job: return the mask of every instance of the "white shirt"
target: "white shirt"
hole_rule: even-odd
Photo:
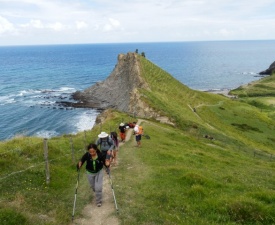
[[[135,124],[134,131],[136,134],[139,133],[139,127],[140,126],[136,125]]]

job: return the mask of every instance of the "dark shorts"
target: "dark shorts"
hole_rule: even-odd
[[[141,141],[141,135],[136,135],[136,139],[137,143],[139,141]]]

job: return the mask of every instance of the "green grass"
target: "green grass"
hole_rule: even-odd
[[[272,76],[268,76],[256,81],[250,83],[246,85],[230,91],[230,94],[239,96],[240,97],[255,97],[260,96],[262,97],[267,96],[271,96],[275,97],[275,74],[270,75]]]
[[[149,135],[150,139],[142,138],[142,148],[134,148],[134,137],[119,150],[119,166],[113,170],[113,181],[120,212],[119,217],[122,225],[145,224],[169,225],[174,224],[194,225],[215,224],[275,224],[275,192],[274,188],[275,152],[275,116],[273,91],[271,87],[275,82],[272,77],[260,81],[262,85],[253,85],[256,89],[235,91],[241,91],[238,99],[232,99],[219,95],[192,90],[143,57],[139,57],[142,76],[151,90],[140,89],[144,101],[160,115],[169,117],[174,126],[157,122],[154,118],[143,121],[144,133]],[[100,131],[114,131],[121,122],[130,122],[138,120],[123,113],[109,110],[105,112],[103,122],[91,130],[74,135],[66,135],[48,139],[51,180],[46,184],[43,139],[32,137],[21,137],[0,143],[0,221],[6,224],[69,224],[71,217],[77,176],[75,164],[84,152],[87,144],[94,141]],[[82,208],[92,199],[85,175],[81,173],[75,217],[81,217]],[[75,154],[75,161],[72,155],[72,142]],[[204,136],[214,137],[210,140]]]
[[[274,162],[253,157],[253,155],[238,149],[229,149],[216,146],[216,141],[205,142],[204,138],[195,138],[175,128],[147,121],[142,124],[146,133],[150,135],[151,139],[142,138],[142,148],[134,148],[134,140],[122,147],[120,154],[120,167],[114,171],[115,185],[117,192],[118,203],[121,209],[120,216],[123,224],[245,224],[270,224],[275,223],[275,208],[273,201],[275,197],[274,184]]]
[[[115,129],[122,119],[127,120],[132,118],[124,114],[112,112],[104,123],[94,127],[93,130],[82,132],[76,135],[66,135],[49,139],[47,143],[49,151],[48,155],[50,171],[50,184],[46,183],[44,152],[44,140],[40,138],[30,137],[21,137],[0,143],[0,154],[1,158],[0,171],[0,194],[1,198],[0,205],[0,221],[4,224],[68,224],[71,220],[76,182],[77,180],[76,163],[85,151],[85,146],[96,139],[100,130],[104,130],[108,132]],[[77,206],[75,215],[80,216],[81,210],[91,199],[93,195],[89,195],[89,187],[86,181],[85,174],[81,174],[80,181],[82,185],[79,188],[77,199]],[[74,158],[72,154],[72,144],[73,142]]]

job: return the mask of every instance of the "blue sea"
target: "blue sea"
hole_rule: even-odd
[[[141,43],[107,44],[61,45],[37,46],[16,46],[0,47],[0,140],[6,140],[19,135],[36,136],[47,138],[64,134],[76,133],[80,131],[91,129],[94,124],[97,113],[94,109],[82,109],[64,108],[56,102],[69,100],[72,93],[78,90],[82,90],[108,77],[116,65],[118,54],[122,53],[133,52],[137,49],[139,53],[144,52],[147,59],[165,70],[181,82],[193,89],[205,91],[212,89],[233,89],[243,84],[259,79],[258,73],[268,68],[275,59],[275,41],[213,41],[211,42],[188,42],[166,43]]]

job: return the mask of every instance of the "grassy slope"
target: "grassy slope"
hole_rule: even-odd
[[[218,95],[195,91],[190,89],[171,77],[171,76],[161,69],[155,69],[155,66],[147,60],[141,57],[144,77],[151,87],[151,92],[147,92],[143,91],[147,102],[175,121],[178,128],[187,131],[197,126],[200,135],[207,134],[213,136],[219,141],[226,144],[236,146],[234,145],[245,146],[248,148],[256,148],[271,153],[275,146],[274,140],[272,140],[275,130],[275,124],[273,119],[266,113],[257,108],[247,104]],[[197,108],[195,114],[190,108]]]
[[[139,149],[134,148],[134,140],[124,145],[119,152],[120,166],[113,171],[114,186],[120,211],[120,218],[123,224],[270,224],[275,223],[275,208],[273,203],[275,199],[274,156],[275,141],[274,136],[275,124],[272,118],[272,108],[266,111],[241,101],[228,99],[222,96],[192,90],[183,85],[168,74],[141,56],[142,75],[151,87],[151,93],[141,89],[145,101],[164,115],[171,117],[177,127],[160,124],[152,121],[144,121],[142,125],[151,138],[142,140],[143,147]],[[1,184],[0,220],[6,219],[7,224],[62,224],[68,224],[71,218],[72,206],[76,180],[75,166],[72,162],[70,141],[68,135],[49,140],[51,164],[51,185],[45,185],[43,154],[43,140],[35,138],[21,138],[6,142],[0,143],[1,165]],[[101,127],[95,127],[92,132],[88,132],[85,139],[84,133],[72,136],[77,159],[83,154],[85,141],[94,140]],[[79,216],[81,209],[90,199],[87,183],[82,173],[78,195],[76,216]],[[115,127],[122,121],[127,122],[134,119],[115,111],[103,125],[102,130],[109,130]],[[6,177],[7,174],[27,168],[35,164],[35,166],[21,173]],[[214,140],[203,138],[205,134],[213,136]],[[196,107],[196,114],[190,109]]]

